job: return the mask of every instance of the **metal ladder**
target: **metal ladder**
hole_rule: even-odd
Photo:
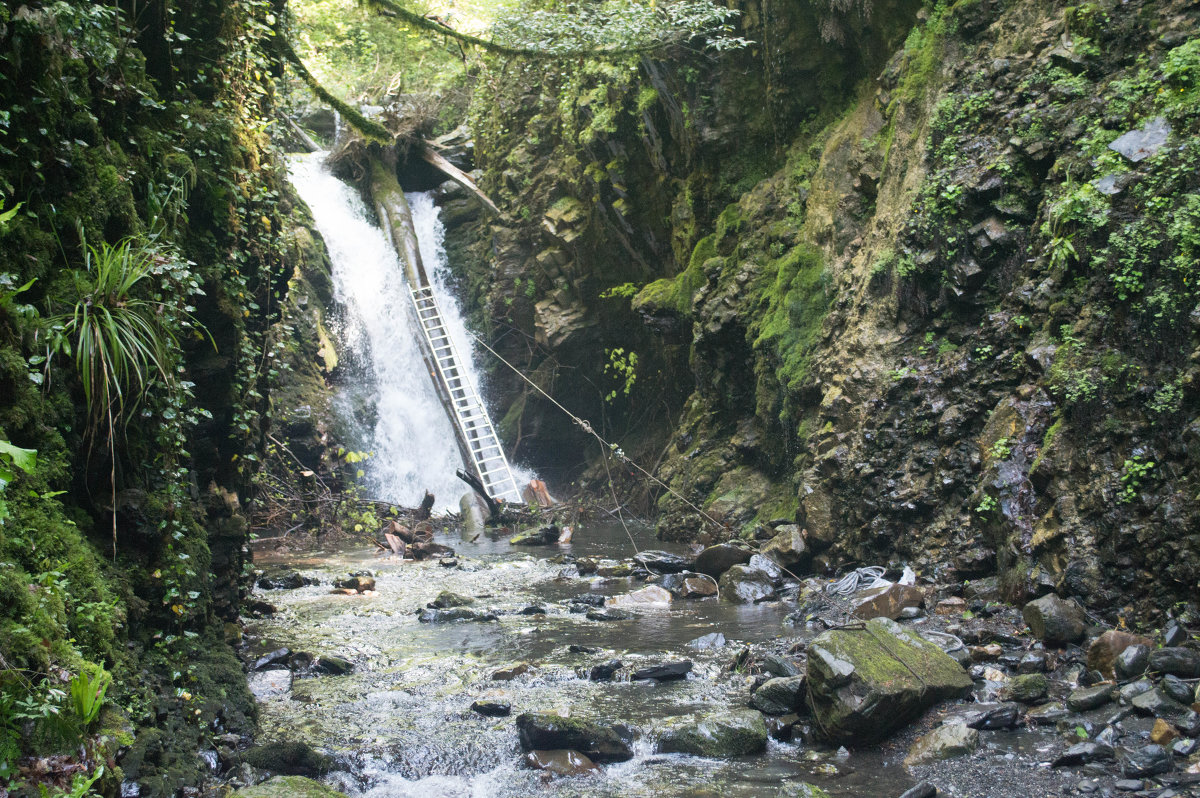
[[[437,372],[437,377],[453,411],[454,421],[460,431],[475,470],[490,496],[495,499],[521,503],[523,499],[500,442],[481,399],[465,373],[459,366],[460,358],[446,328],[431,287],[419,286],[411,291],[412,300],[423,335]]]

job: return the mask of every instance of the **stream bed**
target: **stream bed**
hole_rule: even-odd
[[[638,578],[581,578],[572,562],[576,558],[622,558],[633,553],[630,534],[639,547],[687,552],[687,547],[656,542],[649,528],[608,523],[583,524],[569,545],[532,548],[510,547],[506,537],[482,535],[470,542],[455,534],[439,534],[437,541],[456,548],[458,567],[447,568],[435,560],[416,562],[382,558],[365,549],[297,554],[255,553],[259,568],[291,567],[321,583],[293,590],[263,591],[278,612],[246,626],[255,653],[285,647],[319,656],[335,655],[356,663],[353,674],[296,679],[290,692],[261,701],[261,740],[303,741],[334,756],[341,769],[326,780],[351,795],[374,796],[667,796],[788,796],[790,784],[815,783],[838,795],[899,795],[914,783],[899,762],[905,751],[874,748],[852,754],[771,740],[766,754],[725,760],[652,753],[655,729],[667,719],[747,703],[749,678],[728,668],[743,646],[794,638],[798,631],[783,623],[795,604],[780,601],[741,605],[712,598],[639,609],[631,620],[591,621],[567,600],[585,593],[617,595],[645,586]],[[555,778],[525,767],[513,719],[523,711],[545,711],[623,723],[636,731],[633,760],[603,767],[599,775]],[[418,621],[418,612],[444,590],[475,598],[474,607],[495,613],[497,620],[431,624]],[[667,682],[629,681],[626,675],[641,666],[684,659],[695,663],[687,679]],[[366,570],[377,580],[373,595],[332,595],[330,585],[337,577]],[[616,658],[626,665],[615,681],[588,681],[589,667]],[[511,703],[511,717],[488,718],[469,709],[477,700]],[[715,631],[725,635],[726,644],[703,652],[688,646],[691,641]],[[507,682],[491,678],[495,670],[523,661],[530,670]]]

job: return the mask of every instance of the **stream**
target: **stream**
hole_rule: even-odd
[[[789,782],[802,781],[823,785],[835,795],[898,795],[913,783],[899,764],[903,749],[886,756],[878,749],[850,754],[772,741],[766,754],[725,760],[651,753],[655,730],[663,720],[747,702],[748,678],[728,671],[728,665],[744,644],[767,642],[797,632],[783,623],[793,603],[734,604],[713,598],[640,609],[631,621],[592,621],[567,600],[584,593],[614,596],[644,586],[638,578],[580,578],[570,558],[626,558],[633,548],[621,524],[589,523],[577,530],[572,544],[535,551],[510,546],[504,536],[482,536],[472,543],[453,533],[441,533],[436,540],[457,549],[459,567],[446,569],[436,561],[402,562],[361,550],[285,555],[264,551],[255,554],[259,568],[288,567],[321,581],[321,585],[263,593],[279,612],[247,626],[257,652],[279,648],[343,657],[357,664],[352,675],[297,679],[290,693],[261,702],[262,739],[301,740],[335,755],[344,769],[331,777],[332,784],[354,796],[614,796],[787,795]],[[604,767],[600,775],[543,781],[543,774],[524,766],[512,717],[487,718],[470,711],[471,703],[483,699],[510,702],[514,717],[522,711],[544,711],[623,722],[638,732],[633,761]],[[426,624],[416,616],[443,589],[465,595],[497,616],[497,621]],[[621,680],[640,666],[687,658],[695,664],[688,679],[666,682]],[[330,583],[338,576],[367,569],[375,576],[376,593],[363,596],[330,594]],[[585,677],[589,667],[615,658],[626,664],[615,682],[592,682]],[[639,547],[685,551],[685,547],[656,543],[648,527],[629,528]],[[725,634],[726,644],[705,652],[689,648],[688,642],[715,631]],[[518,662],[530,663],[531,670],[510,681],[493,681],[492,672]],[[595,650],[573,653],[572,646]]]

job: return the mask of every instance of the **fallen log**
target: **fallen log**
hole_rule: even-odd
[[[500,215],[500,210],[494,203],[474,182],[468,175],[460,170],[442,156],[427,142],[422,141],[422,156],[425,161],[435,167],[472,194],[494,215]]]

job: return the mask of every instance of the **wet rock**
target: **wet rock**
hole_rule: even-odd
[[[602,560],[597,564],[596,573],[599,576],[609,578],[621,578],[633,575],[633,566],[629,563],[610,560]]]
[[[672,600],[672,594],[667,590],[657,585],[650,585],[636,591],[626,594],[609,598],[605,604],[609,607],[637,607],[668,606]]]
[[[264,601],[252,599],[243,603],[244,610],[254,617],[259,617],[272,615],[276,613],[277,609],[274,605]]]
[[[1098,708],[1110,702],[1113,698],[1113,687],[1109,685],[1096,685],[1098,686],[1079,688],[1070,693],[1066,702],[1068,708],[1075,712],[1084,712]]]
[[[1066,601],[1052,593],[1025,604],[1022,615],[1035,637],[1049,645],[1061,645],[1077,642],[1083,638],[1086,627],[1083,611],[1072,601]]]
[[[799,723],[800,719],[799,715],[795,713],[789,713],[784,715],[766,716],[764,719],[767,729],[770,738],[786,742],[791,740],[793,736],[795,726]]]
[[[938,615],[949,616],[953,616],[960,615],[968,609],[966,601],[959,597],[952,596],[941,600],[935,605],[933,612]]]
[[[1169,771],[1172,763],[1170,753],[1160,745],[1153,744],[1135,749],[1121,749],[1120,754],[1120,764],[1123,775],[1128,778],[1138,778],[1157,775]]]
[[[1188,708],[1170,698],[1159,687],[1132,698],[1131,705],[1140,715],[1171,719],[1184,717],[1188,713]]]
[[[1128,647],[1118,656],[1114,665],[1114,677],[1123,681],[1138,678],[1144,674],[1149,664],[1150,645],[1135,644]]]
[[[623,667],[622,661],[618,659],[612,659],[605,663],[599,664],[592,667],[589,673],[589,680],[594,681],[606,681],[611,680],[616,673]]]
[[[767,654],[760,659],[759,666],[762,671],[773,676],[785,678],[800,675],[800,668],[791,660],[779,655],[773,654]]]
[[[600,768],[587,756],[575,750],[563,749],[553,750],[536,750],[528,752],[525,756],[526,764],[532,768],[549,772],[559,776],[569,776],[592,775],[600,772]]]
[[[455,607],[443,609],[429,608],[421,610],[418,616],[418,622],[436,624],[475,621],[494,621],[498,618],[493,614],[471,609],[466,607]]]
[[[1121,686],[1118,693],[1121,703],[1128,704],[1133,701],[1133,699],[1154,689],[1154,683],[1148,679],[1140,679],[1138,681],[1126,684]]]
[[[278,774],[318,777],[335,769],[336,765],[332,758],[315,750],[308,743],[296,742],[276,742],[253,747],[241,754],[244,761],[256,768]]]
[[[763,572],[751,569],[746,565],[733,565],[719,578],[719,591],[722,600],[738,603],[755,603],[768,599],[775,594],[774,582]]]
[[[598,647],[576,644],[572,644],[568,646],[568,653],[585,654],[594,654],[599,653],[602,649]]]
[[[375,590],[376,584],[375,579],[369,574],[354,574],[338,580],[334,582],[335,587],[345,590],[353,590],[360,593]]]
[[[655,749],[657,753],[679,753],[712,758],[726,758],[760,753],[766,749],[768,735],[765,722],[758,712],[747,710],[737,710],[715,714],[695,721],[689,721],[666,731],[656,744]]]
[[[1183,644],[1188,638],[1188,632],[1180,623],[1177,619],[1171,619],[1163,629],[1163,646],[1168,647],[1177,647]]]
[[[1194,696],[1192,687],[1189,683],[1184,681],[1173,675],[1168,674],[1161,681],[1159,686],[1163,693],[1172,699],[1182,704],[1188,704],[1192,703]]]
[[[526,616],[543,615],[547,615],[546,610],[543,606],[537,605],[530,605],[521,609],[518,614]]]
[[[1002,695],[1005,699],[1027,704],[1036,703],[1046,697],[1049,685],[1046,677],[1041,673],[1019,675],[1010,680],[1002,691]]]
[[[1167,746],[1179,737],[1180,733],[1169,723],[1161,718],[1157,718],[1152,728],[1150,735],[1151,742],[1160,745]]]
[[[997,644],[991,644],[982,646],[972,646],[968,649],[971,662],[988,662],[997,660],[1002,655],[1003,651],[1002,647]]]
[[[1187,737],[1195,737],[1200,736],[1200,715],[1194,710],[1187,713],[1175,723]]]
[[[276,669],[256,672],[249,675],[247,680],[250,692],[259,700],[265,700],[286,694],[291,689],[293,678],[292,671],[285,669]]]
[[[552,713],[536,712],[520,714],[516,720],[521,747],[526,750],[572,749],[580,752],[597,762],[618,762],[630,760],[633,755],[628,745],[611,725],[577,718],[566,718]]]
[[[696,651],[711,651],[722,647],[726,645],[726,638],[721,632],[716,632],[701,636],[692,640],[687,643],[687,647]]]
[[[1060,703],[1055,702],[1051,702],[1032,709],[1027,712],[1025,716],[1027,723],[1034,725],[1055,725],[1056,723],[1069,715],[1069,710]]]
[[[508,716],[511,712],[511,705],[508,701],[479,699],[471,704],[470,709],[478,714],[488,717],[499,717]]]
[[[599,608],[604,606],[607,599],[607,597],[603,595],[595,593],[585,593],[573,597],[569,600],[573,603],[577,603],[586,606]]]
[[[1171,744],[1170,749],[1173,755],[1178,757],[1185,758],[1190,757],[1200,751],[1200,740],[1192,739],[1180,739]]]
[[[1107,678],[1114,678],[1117,663],[1124,652],[1134,646],[1143,646],[1147,653],[1154,645],[1149,638],[1117,630],[1108,630],[1097,637],[1088,647],[1087,658],[1087,667],[1091,670],[1097,670]],[[1120,678],[1136,678],[1140,673]],[[1143,673],[1146,664],[1142,662]]]
[[[905,609],[923,606],[925,599],[924,591],[914,586],[891,583],[856,592],[849,600],[857,617],[864,620],[880,617],[896,620]]]
[[[318,579],[303,576],[296,571],[287,571],[262,575],[257,582],[258,588],[266,590],[285,590],[296,589],[306,586],[320,584]]]
[[[785,575],[784,570],[773,560],[760,554],[754,554],[746,566],[752,570],[760,571],[768,576],[773,582],[778,583],[784,579]]]
[[[1014,703],[1008,703],[984,709],[963,718],[969,728],[981,730],[994,730],[1012,728],[1017,724],[1021,714],[1021,707]]]
[[[767,680],[751,696],[751,705],[766,715],[781,715],[794,712],[802,708],[805,696],[805,676],[793,676],[791,677],[778,677]]]
[[[645,667],[634,671],[630,678],[634,680],[648,679],[662,681],[686,678],[693,668],[693,662],[686,660],[668,663],[662,663]]]
[[[557,526],[551,525],[537,529],[523,530],[512,536],[509,540],[510,545],[519,546],[546,546],[557,542],[560,532]]]
[[[427,606],[431,608],[445,609],[459,607],[464,607],[474,604],[475,600],[470,597],[448,591],[441,591]]]
[[[1109,148],[1117,152],[1132,162],[1137,163],[1158,153],[1166,143],[1171,132],[1171,127],[1164,117],[1156,117],[1146,123],[1142,128],[1130,131],[1120,136],[1110,144]]]
[[[798,574],[804,572],[812,559],[812,553],[808,545],[804,531],[797,524],[788,524],[778,528],[775,536],[761,548],[761,554],[786,569]]]
[[[1200,651],[1181,647],[1165,647],[1151,652],[1149,656],[1149,670],[1188,679],[1200,677]]]
[[[678,595],[685,599],[696,599],[712,597],[718,595],[718,584],[707,576],[695,576],[684,579]]]
[[[1047,670],[1048,655],[1042,651],[1031,651],[1022,656],[1018,664],[1018,671],[1025,674],[1042,673]]]
[[[618,608],[610,608],[608,609],[601,609],[591,610],[587,612],[585,617],[590,620],[602,622],[613,621],[629,620],[635,617],[634,614],[626,610]]]
[[[881,740],[938,701],[959,696],[971,689],[973,682],[962,667],[932,643],[886,619],[871,619],[864,629],[840,629],[827,631],[811,642],[808,648],[807,670],[811,708],[820,728],[834,741],[864,744]]]
[[[316,781],[299,776],[277,776],[260,784],[244,788],[232,793],[233,798],[348,798],[345,794],[334,790]]]
[[[938,791],[936,787],[929,782],[922,782],[917,785],[904,792],[899,798],[936,798]]]
[[[262,670],[272,665],[285,663],[289,657],[291,653],[290,649],[283,647],[270,652],[258,658],[254,663],[252,667],[253,670]]]
[[[1098,761],[1105,761],[1112,760],[1115,755],[1114,750],[1111,745],[1090,741],[1084,741],[1071,746],[1052,762],[1052,767],[1076,766]]]
[[[651,572],[657,574],[671,574],[690,570],[694,564],[691,559],[679,555],[657,550],[639,552],[633,557],[634,561]]]
[[[1141,779],[1121,779],[1112,783],[1115,790],[1122,792],[1138,792],[1142,790],[1145,785]]]
[[[696,560],[694,567],[696,571],[714,578],[718,578],[734,565],[747,564],[754,553],[748,549],[738,545],[726,543],[712,546],[702,551]]]
[[[495,681],[510,681],[528,672],[530,668],[529,662],[518,662],[498,669],[493,671],[490,678]]]
[[[939,727],[916,740],[910,749],[904,761],[905,766],[910,767],[936,761],[959,757],[973,753],[978,746],[979,738],[978,731],[963,724],[951,723]]]
[[[436,558],[442,559],[453,557],[455,553],[453,549],[447,546],[429,541],[419,541],[408,546],[408,554],[416,560],[422,560]]]
[[[329,675],[345,675],[353,672],[355,666],[351,661],[335,656],[330,655],[319,657],[313,665],[313,671],[320,674]]]

